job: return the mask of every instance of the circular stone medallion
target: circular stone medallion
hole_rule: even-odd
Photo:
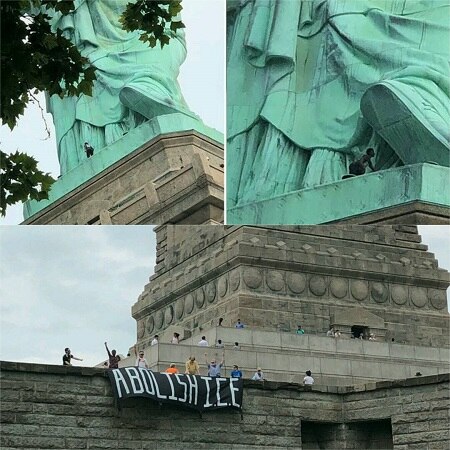
[[[330,284],[330,290],[332,294],[335,298],[341,299],[345,297],[347,295],[348,289],[348,280],[341,278],[332,278]]]
[[[138,322],[137,333],[138,338],[142,338],[144,336],[145,332],[145,320],[141,320]]]
[[[175,315],[177,319],[181,319],[183,315],[184,309],[184,299],[182,298],[180,298],[176,301],[175,306]]]
[[[268,287],[273,291],[280,291],[282,290],[284,286],[284,281],[282,272],[276,271],[271,270],[267,272],[266,281]]]
[[[446,305],[447,304],[446,299],[446,291],[442,290],[434,289],[429,289],[429,293],[428,294],[430,301],[432,305],[435,309],[443,309]]]
[[[411,287],[410,290],[411,300],[412,302],[415,306],[420,308],[425,306],[428,302],[427,292],[426,288],[416,287]]]
[[[325,278],[322,276],[313,275],[315,276],[312,276],[309,282],[309,286],[312,293],[317,296],[321,296],[325,294],[326,290],[327,287]]]
[[[188,315],[189,314],[191,313],[194,307],[194,299],[192,294],[187,294],[185,298],[185,303],[184,305],[185,311]]]
[[[172,323],[173,319],[174,310],[172,305],[171,305],[165,309],[165,324],[168,325]]]
[[[205,302],[205,294],[203,288],[201,288],[197,290],[195,296],[195,303],[198,309],[202,308]]]
[[[161,329],[164,323],[164,313],[161,309],[157,311],[155,315],[155,326],[157,330]]]
[[[408,288],[402,285],[393,285],[391,289],[391,296],[393,301],[398,305],[402,305],[406,303],[408,298]]]
[[[360,280],[353,280],[351,283],[351,293],[353,297],[354,298],[358,301],[362,301],[366,299],[368,295],[369,290],[368,289],[368,283],[364,281]]]
[[[306,276],[303,274],[291,272],[289,272],[288,274],[287,272],[286,280],[288,288],[294,293],[299,294],[303,292],[305,290],[306,286]]]
[[[148,334],[151,334],[154,329],[155,325],[154,318],[153,316],[149,316],[146,322],[146,329]]]
[[[215,302],[214,301],[216,297],[216,287],[214,283],[215,282],[210,282],[206,287],[206,298],[208,302],[209,303]]]
[[[239,269],[234,269],[230,274],[230,287],[233,292],[237,290],[240,284],[240,274]]]
[[[250,288],[255,289],[259,288],[262,282],[262,276],[261,271],[255,268],[251,267],[246,267],[243,273],[243,278],[246,285]]]
[[[381,282],[375,282],[371,284],[371,296],[374,301],[378,303],[383,303],[387,301],[388,297],[388,290],[387,285]]]
[[[228,286],[228,281],[225,274],[219,279],[218,284],[218,289],[219,295],[220,297],[224,297],[226,295]]]

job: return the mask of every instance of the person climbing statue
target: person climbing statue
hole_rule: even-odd
[[[373,172],[377,171],[376,170],[372,163],[371,158],[374,158],[375,153],[373,148],[368,148],[366,152],[359,160],[352,162],[349,166],[349,174],[358,176],[365,174],[368,165]]]

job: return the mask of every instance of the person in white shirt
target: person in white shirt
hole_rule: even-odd
[[[156,334],[151,342],[151,346],[157,345],[159,342],[159,336],[157,335]]]
[[[330,337],[334,337],[335,333],[334,334],[334,330],[332,326],[330,326],[329,330],[327,332],[327,336]]]
[[[215,345],[216,348],[224,348],[224,345],[221,339],[218,339],[216,344]]]
[[[208,341],[207,341],[205,336],[202,336],[201,340],[198,342],[198,346],[207,347],[209,346]]]
[[[139,350],[138,356],[135,363],[135,366],[148,369],[149,367],[147,362],[145,358],[144,357],[144,352],[142,349],[140,352]]]
[[[180,334],[176,332],[174,332],[171,341],[172,344],[179,344],[179,340]]]
[[[265,379],[261,368],[259,367],[258,366],[257,370],[251,380],[262,381]]]
[[[314,379],[311,375],[311,371],[309,370],[307,370],[306,373],[306,375],[303,380],[303,384],[306,385],[313,385],[314,383]]]

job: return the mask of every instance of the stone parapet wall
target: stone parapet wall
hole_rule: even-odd
[[[121,412],[116,409],[106,371],[98,369],[1,362],[2,420],[1,449],[97,449],[102,448],[125,449],[176,449],[183,445],[201,449],[236,449],[261,448],[282,449],[286,448],[307,449],[323,438],[311,427],[311,422],[322,423],[329,428],[338,428],[340,433],[331,433],[327,436],[334,449],[371,448],[373,442],[392,442],[395,450],[435,450],[448,448],[449,374],[375,383],[352,387],[301,386],[297,384],[245,381],[243,416],[233,410],[222,410],[206,413],[201,417],[195,412],[165,405],[161,406],[147,399],[134,399],[124,402]],[[361,439],[361,421],[367,436],[373,434],[373,440]],[[392,436],[389,428],[382,425],[392,422]]]
[[[338,339],[307,335],[299,336],[291,333],[260,331],[245,329],[241,330],[219,327],[203,332],[211,347],[199,347],[197,344],[201,336],[196,335],[183,341],[178,345],[168,344],[170,336],[164,334],[160,336],[160,345],[145,348],[145,356],[152,370],[165,370],[172,362],[183,372],[185,362],[190,355],[195,356],[200,365],[201,373],[206,375],[205,351],[209,358],[221,359],[223,352],[225,357],[225,366],[222,374],[229,375],[235,363],[244,373],[244,378],[251,378],[257,367],[261,367],[267,380],[301,383],[306,370],[311,370],[317,383],[331,386],[360,384],[371,381],[389,380],[412,377],[418,372],[425,376],[450,372],[450,354],[448,348],[434,348],[352,339]],[[135,364],[135,356],[122,361],[124,367]],[[218,338],[226,345],[223,349],[213,347]],[[240,350],[233,350],[234,341],[239,341]]]

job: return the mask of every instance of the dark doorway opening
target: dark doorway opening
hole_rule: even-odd
[[[341,423],[313,422],[307,421],[301,421],[302,450],[326,450],[333,449],[338,450],[351,448],[365,450],[393,450],[392,428],[390,419],[384,420]]]
[[[368,327],[361,326],[357,325],[355,325],[351,327],[351,338],[356,338],[356,339],[360,338],[361,334],[363,339],[367,339],[369,335],[369,331]]]

